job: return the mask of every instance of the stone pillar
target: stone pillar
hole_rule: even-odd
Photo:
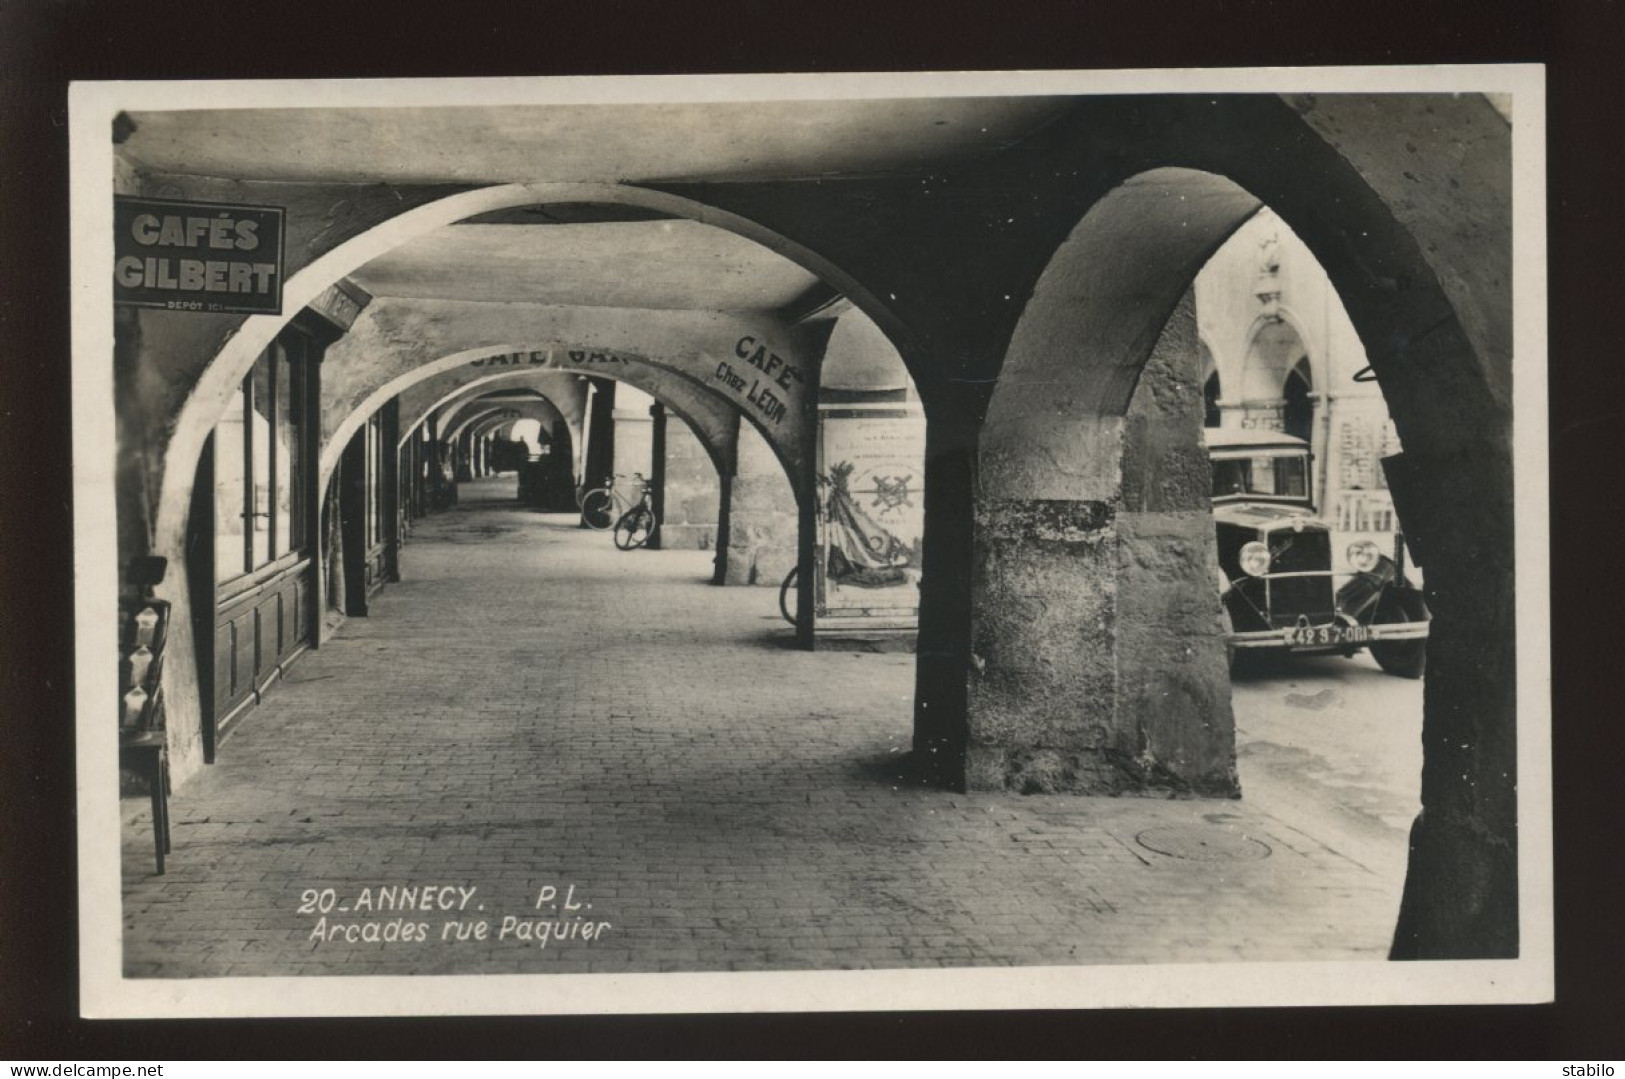
[[[574,439],[568,421],[562,418],[553,421],[550,432],[551,452],[544,472],[543,507],[552,512],[574,513],[577,508],[575,497],[576,488]]]
[[[987,404],[987,389],[978,383],[951,383],[933,388],[927,415],[924,475],[924,527],[918,625],[913,753],[921,776],[958,790],[966,786],[967,718],[967,678],[971,663],[971,584],[975,563],[975,532],[973,525],[977,468],[977,437]]]
[[[667,414],[664,405],[657,400],[650,408],[651,426],[650,476],[651,492],[651,504],[657,521],[664,522],[666,517]],[[662,529],[658,529],[647,541],[648,548],[659,550],[662,546]]]
[[[762,435],[749,423],[741,423],[738,441],[738,457],[735,475],[730,479],[728,553],[725,583],[731,585],[756,585],[777,588],[797,562],[799,537],[799,509],[784,467]]]
[[[731,543],[731,497],[734,479],[733,473],[718,474],[718,504],[713,577],[711,583],[720,586],[728,583],[729,552]]]
[[[1078,416],[1075,458],[1060,463],[1043,456],[1000,466],[1019,486],[1070,493],[1071,497],[1012,497],[1010,489],[982,489],[976,498],[971,671],[967,696],[967,784],[970,788],[1115,794],[1158,792],[1235,797],[1234,730],[1219,602],[1208,462],[1201,443],[1203,403],[1193,298],[1187,292],[1152,351],[1126,415]]]
[[[1424,570],[1426,598],[1431,614],[1424,696],[1422,809],[1411,829],[1409,863],[1391,959],[1458,959],[1511,958],[1519,955],[1516,644],[1512,462],[1503,424],[1486,423],[1439,436],[1459,443],[1451,448],[1408,445],[1400,460],[1387,462],[1391,491],[1411,550]]]
[[[382,474],[377,480],[383,487],[384,541],[386,545],[384,568],[385,580],[393,582],[400,581],[400,549],[403,542],[402,515],[402,483],[400,473],[400,455],[396,449],[399,433],[399,398],[395,397],[384,405],[380,436],[383,441]]]
[[[455,469],[455,481],[460,482],[467,482],[474,478],[471,459],[473,441],[471,428],[466,428],[459,434],[455,447],[454,455]]]

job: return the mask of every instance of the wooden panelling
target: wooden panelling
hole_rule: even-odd
[[[234,639],[232,689],[234,698],[252,689],[258,665],[258,653],[255,611],[251,609],[231,621],[231,627]]]
[[[218,715],[234,711],[279,674],[279,666],[308,644],[309,628],[302,616],[308,612],[308,559],[285,560],[252,578],[229,582],[229,590],[217,605],[215,641],[215,697]]]
[[[215,626],[214,638],[215,658],[214,666],[215,678],[215,701],[218,715],[222,707],[232,700],[231,674],[233,670],[233,637],[231,624]]]

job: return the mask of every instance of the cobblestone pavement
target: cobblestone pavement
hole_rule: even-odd
[[[134,976],[709,970],[1382,958],[1391,932],[1399,887],[1250,802],[962,795],[910,784],[898,768],[909,742],[912,656],[787,650],[773,589],[710,587],[707,552],[617,552],[608,538],[511,504],[512,477],[465,486],[460,508],[419,523],[403,553],[403,581],[378,594],[371,617],[348,620],[330,643],[302,659],[173,801],[174,850],[166,876],[152,876],[150,833],[138,799],[128,804],[124,840],[126,974]],[[405,891],[432,898],[432,910],[399,909]]]

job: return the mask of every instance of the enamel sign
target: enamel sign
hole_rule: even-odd
[[[160,309],[219,313],[276,314],[282,313],[284,209],[277,207],[115,197],[114,303]]]

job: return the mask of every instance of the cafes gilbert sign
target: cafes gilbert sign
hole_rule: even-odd
[[[281,314],[283,285],[284,210],[278,207],[116,197],[114,209],[115,234],[113,275],[115,303],[159,309],[216,313]]]

